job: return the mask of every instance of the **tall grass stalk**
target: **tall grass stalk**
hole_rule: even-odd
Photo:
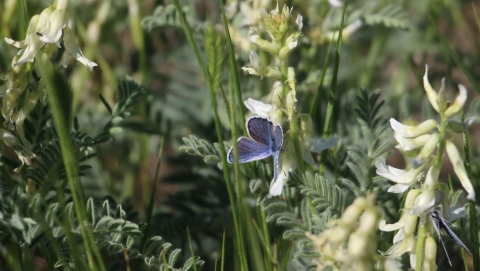
[[[330,56],[330,52],[334,41],[334,39],[331,39],[331,40],[328,47],[322,70],[318,87],[313,99],[313,101],[309,111],[309,114],[313,120],[315,118],[318,111],[318,107],[320,100],[322,92],[324,80],[329,61]]]
[[[39,70],[42,78],[45,82],[48,100],[52,112],[52,116],[59,139],[63,160],[67,174],[67,178],[71,193],[74,202],[75,212],[78,219],[90,270],[105,270],[101,256],[94,240],[91,225],[87,222],[85,209],[83,195],[79,190],[80,185],[78,177],[78,166],[70,136],[69,129],[71,122],[69,118],[71,112],[65,112],[71,108],[65,108],[65,101],[61,99],[60,92],[65,92],[67,93],[71,91],[68,84],[62,75],[56,74],[50,62],[40,60],[40,63],[43,68]]]
[[[222,0],[219,0],[221,11],[222,20],[225,32],[227,43],[229,62],[234,64],[230,67],[231,71],[231,78],[234,83],[234,87],[236,98],[239,104],[240,120],[241,124],[245,123],[245,115],[242,103],[243,100],[241,92],[240,84],[234,51],[226,18]],[[241,125],[244,136],[247,136],[247,131],[245,125]]]
[[[340,62],[340,56],[342,41],[343,31],[345,20],[345,15],[347,3],[349,1],[345,0],[342,12],[342,16],[339,30],[337,42],[335,48],[335,52],[334,65],[332,73],[332,78],[331,85],[330,89],[328,93],[328,100],[324,125],[323,132],[323,138],[327,138],[331,136],[332,132],[332,126],[334,115],[333,117],[337,85],[337,79]],[[320,175],[323,171],[323,165],[325,164],[327,156],[329,150],[324,150],[321,154],[321,159],[319,167]],[[335,184],[338,178],[337,174],[337,170],[335,170]],[[336,162],[335,165],[336,168]]]
[[[470,248],[472,253],[473,261],[473,270],[480,270],[480,245],[478,233],[477,217],[477,213],[474,200],[469,200],[468,204],[470,231],[469,230],[471,244]],[[463,134],[464,148],[465,162],[465,166],[468,176],[470,180],[472,179],[471,174],[471,167],[470,154],[469,143],[466,130]],[[462,122],[465,120],[464,111],[462,110],[461,114],[461,118]]]
[[[238,210],[242,206],[237,206],[233,192],[229,169],[227,161],[226,152],[223,142],[222,129],[218,113],[216,97],[215,96],[215,91],[212,87],[210,81],[210,77],[207,70],[191,31],[190,27],[187,22],[183,11],[178,0],[174,0],[173,3],[180,19],[181,24],[187,39],[193,49],[198,62],[206,79],[209,91],[211,104],[214,117],[215,127],[216,132],[221,154],[222,168],[228,194],[232,209],[232,213],[235,227],[235,232],[237,248],[239,255],[239,260],[241,264],[241,270],[248,270],[248,266],[245,254],[244,239],[241,222],[238,216]]]

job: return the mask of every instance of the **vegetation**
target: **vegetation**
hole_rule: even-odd
[[[335,0],[283,1],[260,0],[154,1],[0,0],[1,27],[0,74],[1,121],[0,136],[0,270],[258,270],[480,270],[477,194],[480,178],[478,125],[475,119],[479,112],[480,4],[462,1],[339,1]]]

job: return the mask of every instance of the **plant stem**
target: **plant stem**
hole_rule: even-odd
[[[303,162],[302,153],[300,145],[300,135],[299,130],[300,130],[297,117],[295,113],[295,108],[288,108],[287,104],[287,113],[290,120],[290,130],[292,133],[292,142],[294,150],[294,158],[298,168],[302,173],[306,170]],[[282,73],[282,82],[283,96],[288,100],[287,94],[289,91],[289,87],[286,82],[287,82],[287,66],[286,59],[280,59],[280,69]]]
[[[159,183],[158,176],[159,172],[162,158],[164,142],[165,136],[162,136],[161,139],[159,150],[157,158],[157,163],[155,173],[154,181],[151,193],[149,202],[148,207],[146,211],[147,212],[146,225],[145,232],[144,230],[143,235],[140,248],[141,247],[143,248],[150,235],[151,225],[151,221],[153,213],[153,209],[157,187],[158,181]],[[138,261],[136,270],[139,270],[141,262],[139,261]]]
[[[233,140],[234,166],[234,176],[236,195],[236,206],[237,204],[236,210],[238,213],[238,225],[236,225],[237,242],[239,251],[239,257],[240,257],[243,269],[241,270],[248,270],[248,264],[246,260],[247,256],[245,248],[245,243],[243,232],[243,223],[249,223],[250,221],[246,218],[248,210],[243,210],[244,205],[243,202],[244,195],[243,194],[243,186],[244,180],[240,176],[240,167],[238,159],[238,143],[236,139],[237,137],[236,115],[235,106],[235,102],[234,89],[232,80],[230,80],[229,84],[230,114],[231,123],[231,132]],[[229,59],[228,63],[229,67],[229,78],[232,78],[235,71],[231,66],[235,66],[235,60],[230,58]],[[249,225],[244,225],[247,226],[247,230]],[[227,167],[226,163],[224,167]],[[232,206],[234,205],[232,201]]]
[[[318,105],[320,101],[323,84],[330,56],[330,52],[333,44],[333,38],[330,43],[327,51],[326,56],[322,70],[322,71],[319,84],[317,88],[317,92],[315,94],[309,113],[309,114],[313,120],[314,116],[317,112]]]
[[[426,219],[424,224],[420,225],[417,233],[417,239],[416,254],[415,252],[416,258],[415,271],[422,271],[423,255],[423,251],[425,242],[426,232],[426,228],[428,225],[428,223]],[[421,218],[420,221],[422,220]]]
[[[420,221],[425,221],[424,225],[420,225],[417,235],[416,259],[416,266],[415,271],[421,271],[423,260],[423,254],[425,239],[426,231],[428,231],[427,226],[428,228],[428,223],[427,219],[423,219],[420,216]],[[434,164],[439,166],[442,164],[443,156],[446,143],[445,139],[446,127],[447,118],[445,117],[444,112],[440,112],[441,120],[438,150],[437,154],[437,158]],[[423,213],[422,216],[426,216]]]
[[[236,206],[231,182],[230,173],[228,166],[225,147],[223,143],[222,128],[217,109],[217,105],[215,96],[215,92],[210,83],[209,75],[199,51],[198,47],[193,37],[190,27],[187,22],[178,0],[173,0],[173,3],[179,16],[180,21],[185,34],[189,43],[193,49],[206,80],[208,86],[214,119],[215,127],[221,153],[222,169],[232,210],[232,212],[235,228],[235,232],[237,240],[237,246],[239,254],[239,259],[241,264],[242,270],[247,270],[248,267],[246,259],[246,255],[244,247],[243,237],[241,224],[238,216],[237,215],[237,211],[240,206]]]
[[[235,92],[239,105],[240,115],[241,124],[245,123],[245,115],[242,103],[243,99],[242,97],[238,74],[234,52],[227,21],[224,10],[223,5],[223,1],[219,0],[222,15],[222,19],[225,31],[225,34],[227,42],[227,46],[229,54],[229,61],[234,64],[231,66]],[[242,125],[243,135],[246,136],[248,135],[245,125]]]
[[[193,265],[194,271],[198,271],[197,265],[196,264],[196,260],[195,256],[190,232],[189,227],[187,227],[186,230],[187,230],[187,234],[190,250],[192,256],[191,256],[193,260]]]
[[[79,191],[80,187],[78,176],[78,167],[73,146],[69,134],[69,123],[68,116],[72,112],[64,112],[62,104],[65,102],[61,98],[59,89],[63,91],[71,91],[68,84],[64,78],[53,70],[52,64],[40,58],[40,64],[43,68],[39,69],[42,79],[45,80],[48,101],[52,112],[52,116],[59,139],[60,143],[61,151],[67,174],[67,178],[74,204],[75,211],[79,224],[82,237],[84,243],[90,269],[93,270],[105,270],[98,248],[95,243],[91,230],[91,225],[87,223],[84,204],[83,194]]]

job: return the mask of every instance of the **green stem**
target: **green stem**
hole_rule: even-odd
[[[417,237],[416,258],[416,266],[415,271],[421,271],[422,264],[423,260],[423,254],[425,238],[426,233],[428,225],[428,221],[425,219],[421,219],[421,221],[424,220],[425,222],[423,225],[419,226]],[[440,133],[439,138],[440,136],[439,142],[437,155],[438,155],[434,165],[442,165],[443,156],[445,149],[446,142],[445,138],[447,117],[445,119],[444,112],[440,112],[441,118]]]
[[[445,138],[446,128],[446,123],[447,119],[445,118],[443,113],[441,113],[441,119],[440,134],[437,156],[438,154],[437,159],[435,163],[437,165],[441,165],[445,148],[446,142]]]
[[[150,235],[151,225],[151,221],[153,214],[153,210],[157,188],[158,181],[159,183],[158,176],[159,172],[161,163],[165,136],[162,136],[161,139],[157,160],[157,162],[153,186],[151,192],[150,198],[147,210],[146,227],[142,237],[141,246],[139,246],[143,248]],[[141,262],[139,260],[137,266],[136,270],[140,270],[140,266]]]
[[[335,57],[331,85],[328,97],[328,101],[326,114],[326,118],[323,131],[323,138],[327,138],[331,135],[332,131],[333,116],[335,97],[337,85],[337,79],[340,61],[340,52],[341,48],[344,23],[347,0],[344,4],[338,38],[335,51]]]
[[[233,140],[234,166],[234,178],[236,194],[238,218],[239,218],[238,223],[237,237],[238,239],[237,243],[239,246],[239,256],[243,265],[242,270],[248,270],[247,256],[245,248],[245,243],[243,232],[243,223],[249,223],[249,221],[245,218],[246,214],[244,214],[243,209],[244,206],[243,201],[244,196],[243,193],[243,186],[244,180],[240,178],[240,165],[238,159],[238,144],[236,139],[237,137],[236,115],[235,106],[235,101],[234,88],[232,85],[232,80],[230,80],[229,85],[230,112],[231,126],[231,132]],[[234,70],[233,70],[232,66],[235,66],[235,61],[230,58],[228,62],[229,66],[229,78],[232,78]]]
[[[425,223],[421,225],[419,225],[417,236],[416,257],[415,271],[422,271],[423,256],[423,252],[425,241],[427,231],[427,227],[429,226],[427,221],[425,218]]]
[[[479,247],[480,245],[478,233],[477,214],[474,201],[470,200],[468,204],[469,216],[470,229],[469,233],[470,233],[471,246],[473,261],[473,270],[480,270],[480,262]],[[470,158],[469,145],[466,130],[463,134],[464,145],[465,161],[465,165],[468,177],[471,181],[471,163]],[[463,123],[464,120],[464,113],[462,110],[461,115],[461,119]]]
[[[215,127],[221,153],[222,169],[232,210],[232,212],[235,228],[235,232],[237,240],[237,246],[239,254],[239,259],[241,264],[242,270],[247,270],[248,266],[247,264],[245,250],[243,244],[244,244],[241,224],[237,215],[237,211],[240,206],[236,206],[232,186],[229,169],[227,161],[226,152],[223,142],[222,129],[217,109],[217,105],[215,96],[215,92],[210,83],[209,75],[199,51],[198,47],[194,39],[190,28],[186,20],[185,15],[181,8],[180,4],[178,0],[173,0],[173,3],[179,16],[180,21],[185,34],[189,43],[193,49],[206,80],[208,86],[214,119]]]
[[[294,158],[298,168],[302,173],[306,170],[303,162],[302,153],[300,145],[300,130],[297,117],[295,113],[295,108],[287,108],[288,114],[289,119],[290,117],[290,130],[292,133],[292,142],[294,150]],[[287,64],[285,59],[280,59],[280,69],[282,73],[282,81],[283,97],[288,100],[287,95],[289,88],[286,82],[288,77],[287,76]]]
[[[324,63],[322,70],[322,71],[319,84],[317,88],[317,92],[315,94],[309,113],[312,119],[314,118],[314,114],[316,114],[319,102],[320,102],[321,94],[324,80],[330,56],[330,52],[333,44],[333,39],[332,39],[329,45]]]
[[[68,117],[71,112],[65,112],[65,102],[60,98],[67,98],[60,96],[60,89],[63,91],[71,92],[69,85],[62,76],[54,72],[52,64],[41,59],[40,64],[43,68],[39,70],[42,78],[45,82],[47,93],[48,101],[52,112],[52,116],[59,139],[60,143],[61,151],[65,167],[67,174],[67,178],[74,204],[76,216],[79,222],[80,229],[86,252],[90,269],[93,270],[105,270],[100,254],[98,248],[94,242],[92,244],[93,236],[91,229],[91,225],[87,223],[83,195],[79,192],[80,186],[78,175],[78,167],[73,146],[69,134],[69,122]],[[97,258],[97,263],[94,262]]]
[[[230,67],[232,70],[232,75],[233,79],[236,98],[240,104],[239,106],[240,114],[240,119],[242,124],[245,123],[245,116],[244,109],[242,104],[243,100],[242,96],[241,91],[236,63],[233,47],[231,39],[227,21],[224,10],[223,5],[223,1],[219,0],[225,32],[227,42],[227,46],[229,54],[229,61],[234,64]],[[248,135],[245,125],[242,125],[243,133],[244,137]]]
[[[198,271],[197,264],[196,265],[196,260],[194,252],[193,245],[191,238],[191,236],[190,231],[188,226],[186,229],[187,230],[187,234],[190,250],[192,256],[191,256],[193,260],[193,265],[194,271]]]

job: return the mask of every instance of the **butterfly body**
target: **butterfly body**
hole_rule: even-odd
[[[243,163],[260,160],[268,157],[273,156],[274,162],[274,182],[278,175],[278,162],[283,142],[283,131],[280,125],[274,124],[268,119],[261,117],[255,116],[250,118],[246,121],[246,125],[249,138],[245,137],[241,137],[237,139],[238,151],[238,159],[240,163]],[[234,162],[233,146],[227,154],[227,159],[230,164]]]

